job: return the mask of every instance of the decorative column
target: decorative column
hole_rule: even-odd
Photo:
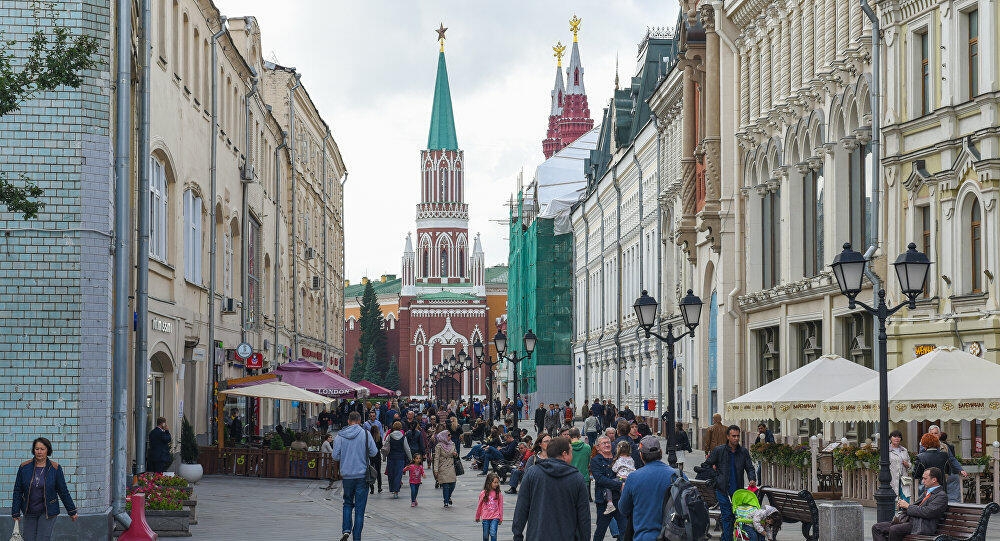
[[[800,46],[803,42],[802,35],[803,28],[801,22],[801,10],[796,2],[792,2],[790,11],[787,17],[790,30],[790,49],[791,53],[790,72],[790,80],[789,97],[801,87],[803,70],[803,47]]]
[[[711,230],[712,249],[718,253],[721,246],[721,223],[719,218],[721,191],[721,132],[720,69],[720,41],[716,28],[714,7],[708,4],[702,4],[699,9],[702,23],[706,33],[704,101],[705,133],[702,142],[704,151],[705,177],[705,205],[701,215],[700,231]]]
[[[808,86],[815,73],[815,66],[814,57],[816,42],[814,38],[815,34],[814,29],[815,23],[813,13],[814,5],[812,0],[805,0],[802,4],[801,18],[802,34],[802,40],[804,55],[802,61],[802,87]]]

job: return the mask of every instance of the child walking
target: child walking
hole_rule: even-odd
[[[634,461],[631,456],[631,445],[627,442],[623,441],[618,444],[616,452],[616,459],[612,466],[613,471],[617,474],[617,478],[624,482],[628,475],[636,470]],[[609,489],[605,489],[605,499],[609,502],[605,514],[613,514],[616,509],[612,502],[611,494]]]
[[[496,473],[490,472],[486,477],[484,488],[479,497],[475,518],[476,523],[482,521],[483,529],[483,541],[497,541],[498,528],[503,519],[503,497],[500,488],[500,479]]]
[[[416,499],[422,480],[425,475],[424,469],[422,465],[422,457],[419,453],[415,453],[412,458],[412,463],[404,467],[403,471],[409,473],[409,482],[411,498],[411,507],[415,507],[418,505]]]

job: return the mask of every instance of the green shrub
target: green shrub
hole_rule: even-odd
[[[181,458],[183,463],[188,464],[197,464],[200,452],[197,443],[192,425],[188,421],[185,416],[182,422],[181,445]]]
[[[270,449],[279,451],[286,449],[284,441],[279,434],[276,433],[271,436],[270,442]]]

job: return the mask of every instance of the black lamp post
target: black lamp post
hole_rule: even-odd
[[[675,443],[675,409],[676,405],[675,392],[674,344],[686,336],[694,336],[694,330],[698,325],[703,304],[700,298],[694,295],[690,288],[680,303],[681,316],[688,330],[675,337],[673,333],[673,325],[668,322],[666,335],[661,335],[652,331],[658,306],[657,301],[644,290],[633,306],[646,338],[653,336],[666,343],[667,347],[668,380],[667,431],[667,453],[668,463],[673,467],[677,466]]]
[[[506,355],[507,359],[511,361],[514,367],[513,390],[513,396],[514,404],[517,409],[514,419],[514,428],[518,429],[518,421],[520,413],[520,407],[517,407],[518,394],[517,389],[518,378],[517,367],[518,363],[526,359],[530,359],[537,343],[537,337],[530,329],[523,335],[523,343],[526,355],[522,356],[518,356],[516,350],[513,350]],[[500,357],[503,357],[507,351],[507,335],[499,330],[494,337],[494,344]]]
[[[488,402],[490,414],[489,425],[492,426],[496,414],[494,405],[493,372],[495,368],[499,363],[500,359],[493,360],[489,355],[485,354],[485,346],[478,337],[473,344],[473,353],[475,357],[479,362],[479,366],[483,366],[487,368],[486,382],[488,390]]]
[[[893,264],[902,292],[908,300],[892,308],[886,304],[886,294],[884,289],[878,290],[878,303],[875,308],[855,299],[861,291],[866,267],[869,262],[862,254],[852,250],[850,243],[845,243],[843,252],[836,256],[831,266],[842,294],[848,297],[850,310],[859,305],[879,320],[878,340],[880,345],[879,354],[879,440],[880,462],[877,488],[874,495],[877,505],[877,521],[882,522],[891,520],[894,513],[894,502],[896,495],[890,485],[891,479],[889,453],[889,421],[887,375],[887,345],[886,320],[906,305],[912,310],[916,308],[916,298],[923,292],[931,263],[925,254],[917,251],[915,243],[910,243],[906,252],[899,255]]]

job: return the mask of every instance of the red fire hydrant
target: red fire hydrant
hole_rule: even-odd
[[[150,528],[145,519],[144,504],[145,497],[143,493],[135,493],[130,497],[132,506],[130,515],[131,517],[131,525],[122,535],[118,537],[118,541],[154,541],[158,540],[158,535]]]

